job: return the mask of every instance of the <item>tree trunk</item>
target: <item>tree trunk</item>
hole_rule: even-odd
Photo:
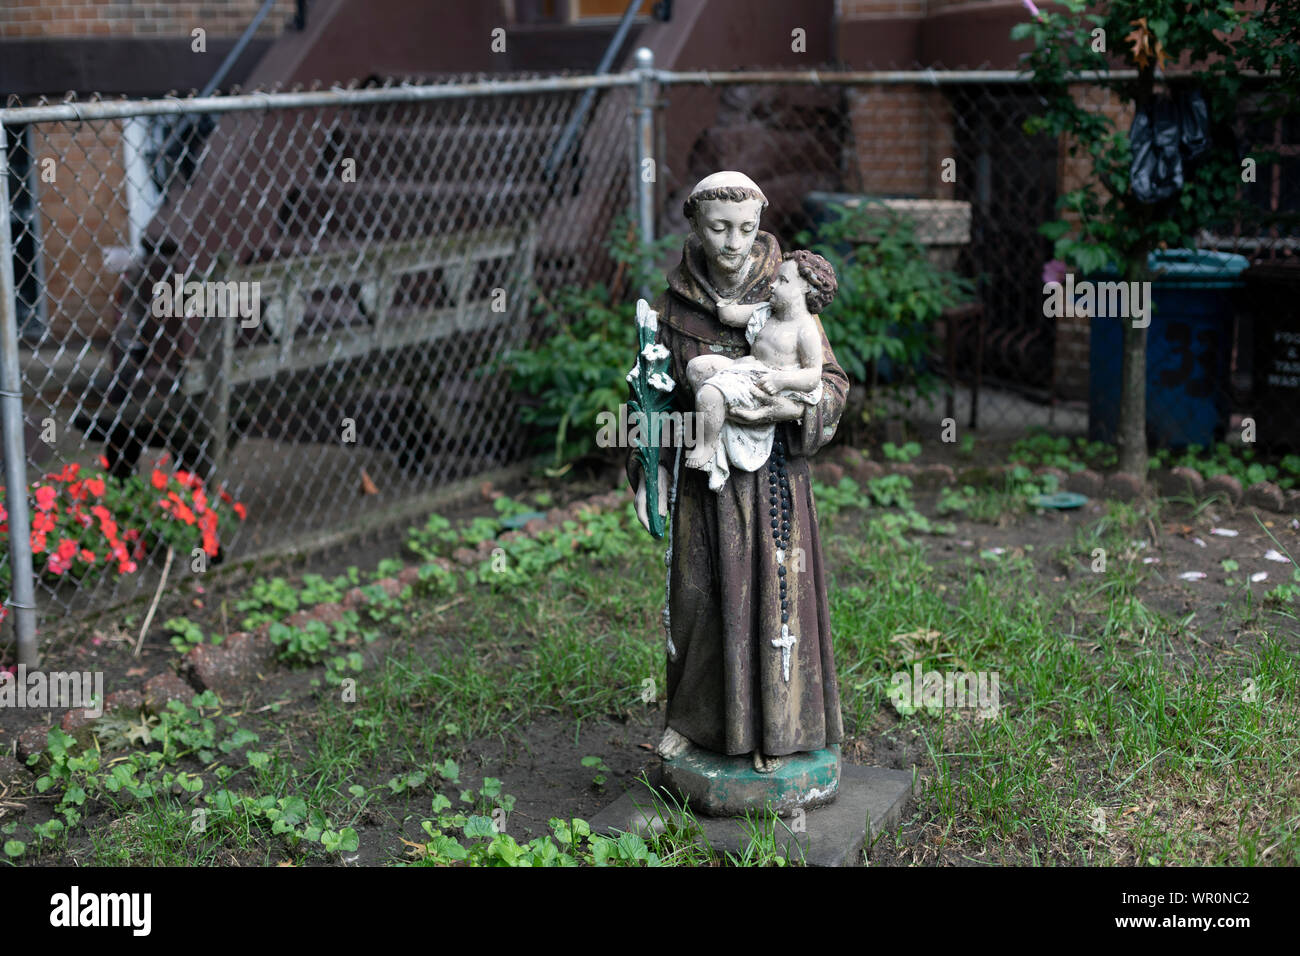
[[[1124,323],[1121,387],[1118,433],[1118,466],[1120,471],[1145,480],[1148,460],[1145,420],[1146,408],[1146,352],[1147,328],[1134,328],[1131,319],[1120,318]]]
[[[1145,482],[1148,463],[1146,428],[1146,361],[1147,327],[1134,328],[1132,315],[1117,319],[1124,323],[1121,387],[1118,432],[1118,467],[1120,472],[1132,475]],[[1150,207],[1141,207],[1138,219],[1143,239],[1129,250],[1123,278],[1128,282],[1148,280],[1147,258],[1152,244],[1145,236],[1150,216]],[[1149,64],[1140,71],[1136,104],[1138,109],[1144,109],[1153,95],[1153,68]],[[1129,202],[1135,202],[1130,191]]]

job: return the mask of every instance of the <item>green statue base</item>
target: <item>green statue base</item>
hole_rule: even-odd
[[[759,773],[754,768],[751,754],[728,756],[693,747],[680,755],[663,761],[663,784],[680,794],[694,812],[711,816],[739,816],[768,807],[783,816],[829,803],[835,799],[840,783],[840,746],[836,744],[820,750],[783,756],[779,767],[771,773]]]

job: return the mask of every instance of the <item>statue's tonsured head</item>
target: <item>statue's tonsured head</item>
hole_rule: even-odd
[[[686,218],[702,244],[707,257],[726,271],[735,271],[743,264],[757,235],[760,215],[767,204],[766,196],[749,177],[737,171],[719,171],[701,180],[686,199],[683,208]]]

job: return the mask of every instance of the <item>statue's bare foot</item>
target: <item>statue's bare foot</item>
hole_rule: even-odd
[[[704,447],[702,443],[700,446],[686,454],[685,459],[685,463],[687,467],[699,469],[705,469],[715,454],[712,447]]]
[[[761,751],[756,749],[753,753],[753,762],[755,771],[759,773],[771,773],[780,768],[783,762],[781,758],[763,755]]]
[[[693,746],[692,742],[683,735],[671,728],[666,728],[663,736],[655,751],[665,760],[671,760],[681,755]]]

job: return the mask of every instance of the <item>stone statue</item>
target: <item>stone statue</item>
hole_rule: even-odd
[[[649,451],[635,448],[626,465],[639,519],[652,533],[669,514],[668,591],[664,615],[667,638],[667,727],[659,746],[666,777],[690,794],[704,813],[728,814],[767,804],[783,812],[832,800],[838,786],[839,744],[843,735],[822,556],[807,458],[832,439],[848,393],[848,378],[836,361],[817,314],[835,295],[835,275],[826,260],[804,250],[783,258],[775,237],[758,229],[766,198],[749,176],[726,170],[700,180],[684,204],[690,228],[680,265],[668,275],[668,288],[652,305],[638,305],[644,357],[658,357],[657,385],[671,411],[696,414],[696,447],[659,447],[656,482],[645,480]],[[646,484],[654,484],[655,515],[648,509]],[[701,780],[702,791],[681,784]]]

